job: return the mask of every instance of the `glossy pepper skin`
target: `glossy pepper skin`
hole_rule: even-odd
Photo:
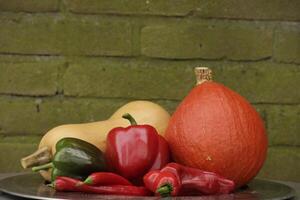
[[[169,162],[169,150],[166,141],[160,136],[158,134],[155,128],[149,125],[137,125],[136,121],[128,114],[124,114],[123,118],[130,120],[131,125],[126,128],[118,127],[111,130],[108,134],[106,142],[107,146],[105,154],[110,167],[119,174],[124,177],[130,180],[142,178],[144,174],[151,169],[159,169]]]
[[[61,139],[57,142],[55,147],[57,152],[64,148],[69,147],[75,148],[79,148],[87,152],[93,152],[91,153],[98,152],[99,154],[99,150],[102,153],[97,147],[83,140],[75,138],[70,137],[66,137]]]
[[[74,174],[74,173],[67,171],[63,171],[58,169],[54,167],[52,167],[51,176],[51,180],[53,181],[57,178],[55,177],[63,176],[70,177],[78,179],[83,180],[85,179],[85,175]]]
[[[148,170],[155,170],[160,169],[169,163],[170,159],[170,152],[167,141],[160,135],[158,135],[159,144],[158,145],[157,154],[155,160],[152,165],[150,169]]]
[[[167,196],[192,195],[202,195],[223,194],[227,194],[233,191],[235,187],[235,183],[232,181],[224,178],[214,173],[210,172],[203,171],[198,169],[188,167],[175,163],[170,163],[160,170],[156,170],[148,172],[143,178],[145,186],[151,191],[156,193],[156,195]]]
[[[98,148],[91,144],[82,140],[75,138],[64,138],[57,142],[56,147],[56,152],[53,158],[52,162],[45,165],[34,167],[31,169],[34,171],[38,171],[47,168],[52,168],[52,172],[51,177],[52,181],[56,179],[57,176],[66,176],[81,179],[83,179],[90,174],[97,171],[102,171],[106,170],[106,165],[104,156],[102,152]]]
[[[67,177],[57,177],[55,181],[51,184],[50,184],[55,190],[65,192],[80,192],[91,193],[107,195],[117,195],[138,196],[148,196],[152,193],[144,187],[141,187],[129,185],[121,185],[99,186],[91,186],[84,183],[79,180],[73,178]]]
[[[85,179],[84,183],[88,185],[96,186],[103,185],[132,185],[132,183],[123,177],[117,174],[108,172],[94,172]]]

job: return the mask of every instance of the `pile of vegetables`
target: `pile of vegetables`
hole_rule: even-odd
[[[85,141],[95,146],[103,152],[105,151],[106,147],[106,139],[108,132],[112,129],[116,127],[126,127],[130,125],[129,121],[121,117],[126,113],[130,113],[135,119],[139,124],[148,124],[152,126],[156,129],[159,134],[163,134],[167,127],[170,116],[167,111],[157,104],[153,103],[149,101],[132,101],[119,108],[109,119],[102,121],[94,122],[90,123],[76,124],[72,124],[62,125],[54,128],[47,132],[42,138],[40,142],[38,150],[32,154],[20,160],[23,168],[28,168],[44,164],[50,162],[56,151],[56,144],[60,139],[68,137],[77,138]],[[45,180],[51,181],[51,170],[41,170],[40,172]]]
[[[43,177],[50,182],[49,186],[58,191],[82,192],[115,195],[147,196],[151,195],[168,196],[227,194],[248,183],[258,172],[262,166],[266,156],[267,140],[263,123],[255,109],[242,97],[233,91],[220,84],[211,81],[211,71],[206,68],[196,68],[197,85],[186,97],[178,107],[172,117],[160,106],[148,101],[137,101],[129,103],[119,109],[106,121],[83,124],[59,126],[49,131],[42,139],[36,152],[22,159],[21,163],[24,168],[31,168],[36,172],[40,172]]]

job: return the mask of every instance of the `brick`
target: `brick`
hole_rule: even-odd
[[[0,93],[5,94],[33,95],[52,95],[56,93],[57,89],[57,85],[58,67],[62,63],[39,62],[41,63],[0,63]]]
[[[62,53],[60,49],[63,45],[59,41],[62,43],[63,39],[59,33],[59,32],[63,32],[62,28],[57,24],[53,24],[54,20],[48,19],[44,17],[40,18],[29,17],[25,18],[20,17],[11,19],[2,15],[0,21],[1,19],[0,40],[0,53],[9,53],[32,54],[42,54],[46,55],[53,54],[57,54]]]
[[[265,128],[266,126],[268,136],[269,146],[280,146],[278,145],[287,146],[299,146],[300,142],[299,133],[299,127],[300,113],[300,109],[299,105],[281,105],[271,104],[273,105],[267,104],[255,104],[255,109],[259,112],[265,123]]]
[[[106,20],[99,18],[92,19],[88,20],[81,20],[76,18],[76,19],[67,20],[66,24],[64,25],[66,28],[66,40],[68,40],[66,54],[83,55],[101,55],[124,56],[128,56],[132,55],[132,37],[131,24],[127,22],[114,20]]]
[[[64,90],[64,94],[67,96],[79,96],[102,97],[122,97],[142,99],[177,99],[182,97],[193,87],[194,79],[192,68],[187,68],[184,63],[176,62],[135,61],[132,59],[90,59],[92,60],[70,63],[69,67],[65,73],[63,80]]]
[[[267,117],[268,120],[267,125],[268,123],[269,141],[270,145],[289,145],[300,146],[300,139],[299,135],[300,125],[300,106],[298,105],[281,105],[283,106],[278,105],[270,106],[266,107]]]
[[[104,120],[108,118],[115,110],[127,102],[127,100],[99,99],[86,99],[52,98],[32,98],[10,97],[0,97],[0,133],[7,135],[43,135],[52,128],[62,124],[81,123]],[[23,122],[27,120],[27,124]]]
[[[228,34],[228,41],[224,44],[227,45],[225,56],[231,60],[257,60],[269,57],[271,57],[272,53],[273,32],[271,29],[267,29],[261,28],[262,29],[254,28],[249,28],[233,27],[225,31],[225,34]]]
[[[28,98],[5,97],[0,97],[0,134],[13,134],[26,135],[36,133],[36,126],[38,126],[39,116],[38,118],[36,103],[32,100]]]
[[[233,64],[229,63],[225,63],[222,67],[215,69],[215,80],[216,80],[231,88],[243,96],[247,98],[250,102],[255,103],[300,103],[300,92],[299,94],[300,79],[298,78],[300,75],[300,68],[296,65],[282,64],[278,64],[266,62],[261,62],[259,63],[248,64],[246,63],[237,63]]]
[[[40,105],[40,109],[39,113],[41,117],[37,128],[41,130],[41,132],[45,132],[54,127],[63,124],[67,124],[86,123],[90,122],[106,120],[120,107],[125,104],[129,100],[99,99],[77,99],[73,98],[59,99],[53,98],[55,99],[46,99],[42,101]]]
[[[59,1],[57,0],[42,0],[44,1],[36,0],[25,0],[27,1],[19,0],[9,0],[11,1],[4,0],[0,0],[0,11],[7,11],[18,12],[22,11],[29,12],[51,12],[58,11]]]
[[[200,58],[207,59],[218,59],[226,57],[231,60],[256,60],[272,56],[272,30],[264,29],[259,29],[252,27],[243,27],[231,26],[233,27],[219,26],[210,27],[194,24],[196,25],[175,25],[166,26],[161,25],[147,26],[142,29],[141,38],[141,48],[142,54],[151,57],[178,59]]]
[[[195,15],[206,18],[217,18],[240,19],[251,19],[274,20],[300,20],[300,3],[298,0],[282,1],[284,0],[262,1],[258,0],[250,1],[229,0],[225,1],[213,0],[209,1],[203,0],[198,0],[195,6]]]
[[[260,173],[259,172],[259,177],[273,179],[291,181],[296,181],[296,182],[300,180],[300,148],[298,147],[273,147],[268,149],[268,154],[267,159]]]
[[[285,64],[278,64],[267,62],[244,63],[228,62],[181,61],[157,60],[146,60],[136,61],[132,59],[88,59],[90,60],[72,62],[65,74],[63,81],[65,95],[70,96],[112,97],[123,97],[145,99],[158,99],[181,100],[195,84],[195,78],[193,70],[194,66],[207,66],[212,68],[214,73],[214,80],[223,84],[236,91],[253,103],[300,103],[300,95],[297,89],[300,85],[299,78],[300,69],[297,65]]]
[[[20,159],[30,154],[36,150],[38,145],[39,141],[40,138],[35,138],[29,137],[27,136],[26,138],[22,137],[15,137],[12,139],[8,139],[0,140],[0,173],[17,172],[22,172],[25,170],[21,167],[20,160]]]
[[[170,0],[160,1],[153,1],[149,0],[145,1],[135,0],[127,0],[123,1],[113,0],[106,0],[102,1],[94,0],[84,0],[86,1],[78,0],[67,0],[66,3],[69,10],[75,13],[84,13],[89,14],[87,13],[112,14],[134,14],[132,15],[141,14],[159,15],[170,16],[182,16],[186,15],[193,9],[194,5],[194,0],[180,0],[174,1]]]
[[[291,28],[279,29],[281,30],[276,31],[275,41],[274,48],[274,58],[278,61],[286,62],[291,63],[300,63],[300,25],[293,29]]]
[[[132,54],[131,46],[132,36],[131,27],[130,23],[116,20],[104,19],[100,19],[96,17],[89,17],[85,18],[75,17],[68,17],[47,15],[34,16],[8,17],[4,16],[0,16],[1,27],[0,32],[0,53],[38,54],[39,55],[100,55],[123,56],[128,56]]]

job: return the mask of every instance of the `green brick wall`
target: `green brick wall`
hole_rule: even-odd
[[[76,123],[103,120],[110,116],[114,110],[127,102],[137,99],[145,99],[159,103],[172,113],[178,104],[195,84],[193,70],[194,66],[207,66],[213,68],[215,80],[224,84],[246,97],[261,113],[268,131],[269,141],[268,158],[259,177],[295,181],[300,181],[300,11],[300,2],[296,0],[285,1],[281,0],[259,0],[247,1],[229,0],[225,1],[211,0],[75,0],[0,0],[0,172],[22,171],[18,160],[35,149],[42,135],[54,126],[67,123]]]

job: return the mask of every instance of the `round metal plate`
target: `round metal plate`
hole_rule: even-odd
[[[57,192],[53,189],[45,185],[43,179],[37,174],[23,174],[19,175],[13,176],[0,180],[0,191],[12,195],[25,198],[37,199],[52,200],[66,200],[73,199],[71,200],[87,199],[91,200],[102,199],[145,199],[143,200],[152,199],[158,199],[158,197],[137,197],[121,196],[103,195],[82,193],[64,192]],[[221,200],[219,199],[230,200],[237,199],[242,200],[246,200],[271,199],[276,200],[289,199],[295,196],[295,192],[293,189],[286,185],[266,180],[254,179],[248,186],[244,188],[239,190],[232,194],[215,196],[201,196],[179,197],[173,198],[177,200],[184,199],[216,200]]]

